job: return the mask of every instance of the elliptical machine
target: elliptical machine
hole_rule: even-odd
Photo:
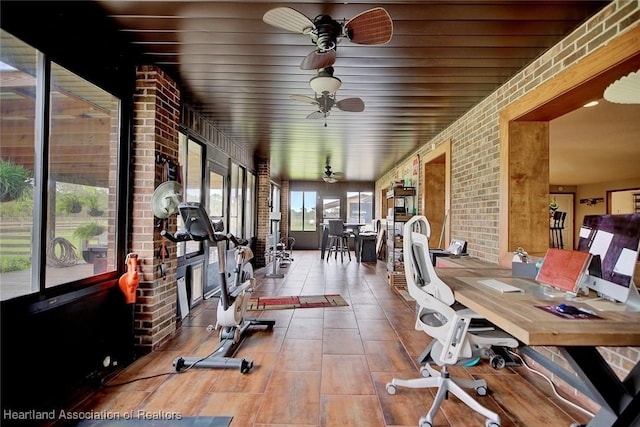
[[[241,373],[247,373],[253,366],[253,360],[232,357],[249,326],[260,325],[272,329],[276,320],[252,319],[245,319],[244,316],[250,295],[256,285],[250,261],[254,256],[245,239],[238,239],[230,233],[225,234],[222,220],[211,220],[200,203],[184,202],[179,204],[178,208],[183,220],[184,228],[173,235],[164,230],[160,233],[172,242],[195,241],[208,241],[217,245],[220,275],[220,297],[217,310],[217,324],[208,326],[207,331],[220,330],[220,343],[211,354],[205,357],[178,357],[173,362],[176,371],[180,372],[192,367],[207,368],[238,368]],[[236,265],[229,281],[226,263],[227,241],[235,245],[235,257]]]

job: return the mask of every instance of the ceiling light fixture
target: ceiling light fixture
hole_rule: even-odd
[[[332,94],[336,92],[341,86],[341,80],[333,76],[334,71],[333,67],[326,67],[318,71],[317,75],[310,79],[310,85],[314,92],[320,95],[325,94]]]
[[[313,77],[310,81],[310,85],[314,92],[321,95],[326,93],[331,94],[335,93],[341,86],[341,80],[335,77],[331,76],[324,76],[320,75]]]
[[[339,181],[335,178],[330,176],[323,176],[323,180],[328,183],[335,183]]]
[[[627,75],[622,77],[609,85],[605,90],[603,95],[606,100],[613,103],[628,104],[640,104],[640,70],[630,73]]]
[[[584,108],[585,106],[586,108],[591,107],[598,105],[599,102],[597,101],[591,101],[583,105]]]

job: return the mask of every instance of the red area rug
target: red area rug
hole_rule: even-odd
[[[339,294],[331,294],[327,295],[297,296],[254,297],[251,297],[246,310],[271,310],[284,309],[307,308],[329,307],[348,306],[348,303]]]

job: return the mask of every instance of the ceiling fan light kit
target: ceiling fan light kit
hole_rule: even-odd
[[[326,183],[330,183],[330,184],[338,182],[338,177],[339,177],[343,176],[341,172],[333,172],[331,168],[330,164],[327,163],[325,167],[325,171],[323,174],[322,178]]]
[[[323,94],[333,94],[340,88],[342,83],[340,79],[331,75],[322,75],[319,73],[318,75],[313,77],[310,81],[310,85],[314,92],[320,95]]]

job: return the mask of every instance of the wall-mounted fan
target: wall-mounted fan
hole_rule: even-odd
[[[393,23],[389,14],[384,8],[378,7],[363,12],[348,21],[338,22],[328,15],[318,15],[313,21],[297,10],[287,7],[279,7],[267,11],[263,17],[263,21],[267,24],[293,32],[310,35],[312,42],[316,45],[316,49],[304,58],[300,66],[303,70],[321,69],[332,65],[336,58],[336,48],[341,39],[345,38],[356,44],[370,45],[385,44],[391,40],[393,32]]]
[[[157,186],[152,196],[151,206],[154,216],[161,219],[165,219],[178,212],[178,206],[182,199],[182,187],[177,181],[167,181]]]
[[[322,178],[325,182],[330,183],[335,183],[339,181],[337,180],[343,176],[344,175],[340,172],[333,172],[330,165],[328,163],[325,167],[325,171],[322,176]]]

